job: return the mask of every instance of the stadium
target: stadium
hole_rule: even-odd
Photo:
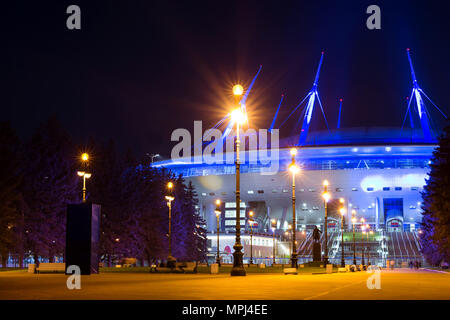
[[[340,261],[343,247],[346,264],[352,262],[354,250],[358,262],[365,259],[377,264],[383,264],[390,259],[402,264],[411,261],[422,261],[418,236],[421,219],[421,193],[425,184],[432,154],[437,145],[436,132],[431,128],[429,114],[425,106],[423,97],[430,99],[420,88],[416,79],[408,49],[407,53],[412,71],[413,87],[405,119],[409,116],[409,126],[405,127],[405,120],[401,127],[341,128],[338,120],[337,128],[321,131],[309,132],[311,117],[317,101],[325,118],[317,89],[318,80],[323,58],[322,54],[312,89],[294,111],[306,101],[301,117],[302,126],[299,134],[281,139],[276,150],[278,166],[278,171],[267,174],[267,164],[248,162],[250,150],[241,151],[241,228],[245,263],[252,255],[252,262],[287,263],[291,251],[293,214],[292,209],[292,176],[288,169],[292,159],[290,148],[297,147],[295,159],[302,170],[295,177],[297,248],[300,262],[310,261],[312,257],[312,230],[316,227],[324,231],[325,208],[323,199],[324,181],[328,181],[328,192],[332,195],[328,207],[328,244],[330,260],[336,263]],[[211,262],[217,253],[217,230],[220,237],[219,253],[223,262],[231,262],[236,222],[235,181],[235,166],[231,164],[209,164],[189,158],[155,162],[153,166],[166,168],[181,175],[195,186],[199,199],[198,210],[206,222]],[[341,222],[339,198],[345,199],[345,212]],[[215,211],[217,198],[221,201],[221,214],[217,220]],[[240,103],[245,113],[245,100],[256,78],[257,74]],[[228,124],[224,135],[234,133],[232,119]],[[273,132],[281,101],[268,132]],[[253,212],[252,226],[249,222],[249,211]],[[276,228],[272,228],[272,219],[276,219]],[[325,239],[322,232],[322,252]],[[353,229],[356,233],[353,248]]]

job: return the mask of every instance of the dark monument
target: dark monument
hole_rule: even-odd
[[[320,237],[322,232],[316,226],[312,233],[313,245],[313,262],[315,262],[322,261],[321,254],[321,248]]]
[[[98,254],[99,248],[99,238],[100,216],[101,206],[96,204],[88,203],[82,203],[78,204],[68,204],[67,209],[66,240],[66,250],[65,254],[66,268],[71,265],[76,265],[80,267],[81,273],[83,275],[97,274],[99,271],[99,258]]]

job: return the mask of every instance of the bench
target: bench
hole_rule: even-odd
[[[65,263],[40,263],[38,267],[36,269],[37,273],[46,272],[64,272],[65,274],[66,270]]]
[[[186,262],[184,266],[181,267],[184,273],[197,273],[197,264],[194,262]]]
[[[178,262],[175,264],[175,268],[171,268],[164,266],[163,267],[159,266],[153,266],[150,268],[150,272],[165,273],[197,273],[197,266],[196,262]]]
[[[296,274],[294,275],[298,274],[297,269],[295,268],[284,268],[283,272],[284,272],[285,275],[290,274]]]

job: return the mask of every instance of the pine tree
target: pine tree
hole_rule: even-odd
[[[431,170],[422,194],[423,200],[422,208],[423,212],[422,228],[420,237],[423,253],[428,262],[434,265],[438,265],[442,261],[450,262],[450,166],[450,125],[444,129],[444,133],[439,139],[439,147],[434,151],[430,166]]]

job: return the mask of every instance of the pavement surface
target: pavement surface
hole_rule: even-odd
[[[0,273],[0,300],[34,299],[41,300],[71,300],[86,299],[129,300],[242,300],[332,300],[336,299],[353,300],[372,300],[376,299],[389,300],[405,299],[428,300],[450,300],[450,273],[425,270],[396,269],[396,270],[382,270],[380,274],[380,289],[368,289],[367,282],[369,277],[375,275],[366,272],[323,274],[315,275],[251,274],[244,277],[232,277],[226,274],[158,274],[136,273],[105,273],[88,276],[81,276],[81,290],[68,290],[66,283],[68,276],[61,274],[32,274],[14,271]]]

